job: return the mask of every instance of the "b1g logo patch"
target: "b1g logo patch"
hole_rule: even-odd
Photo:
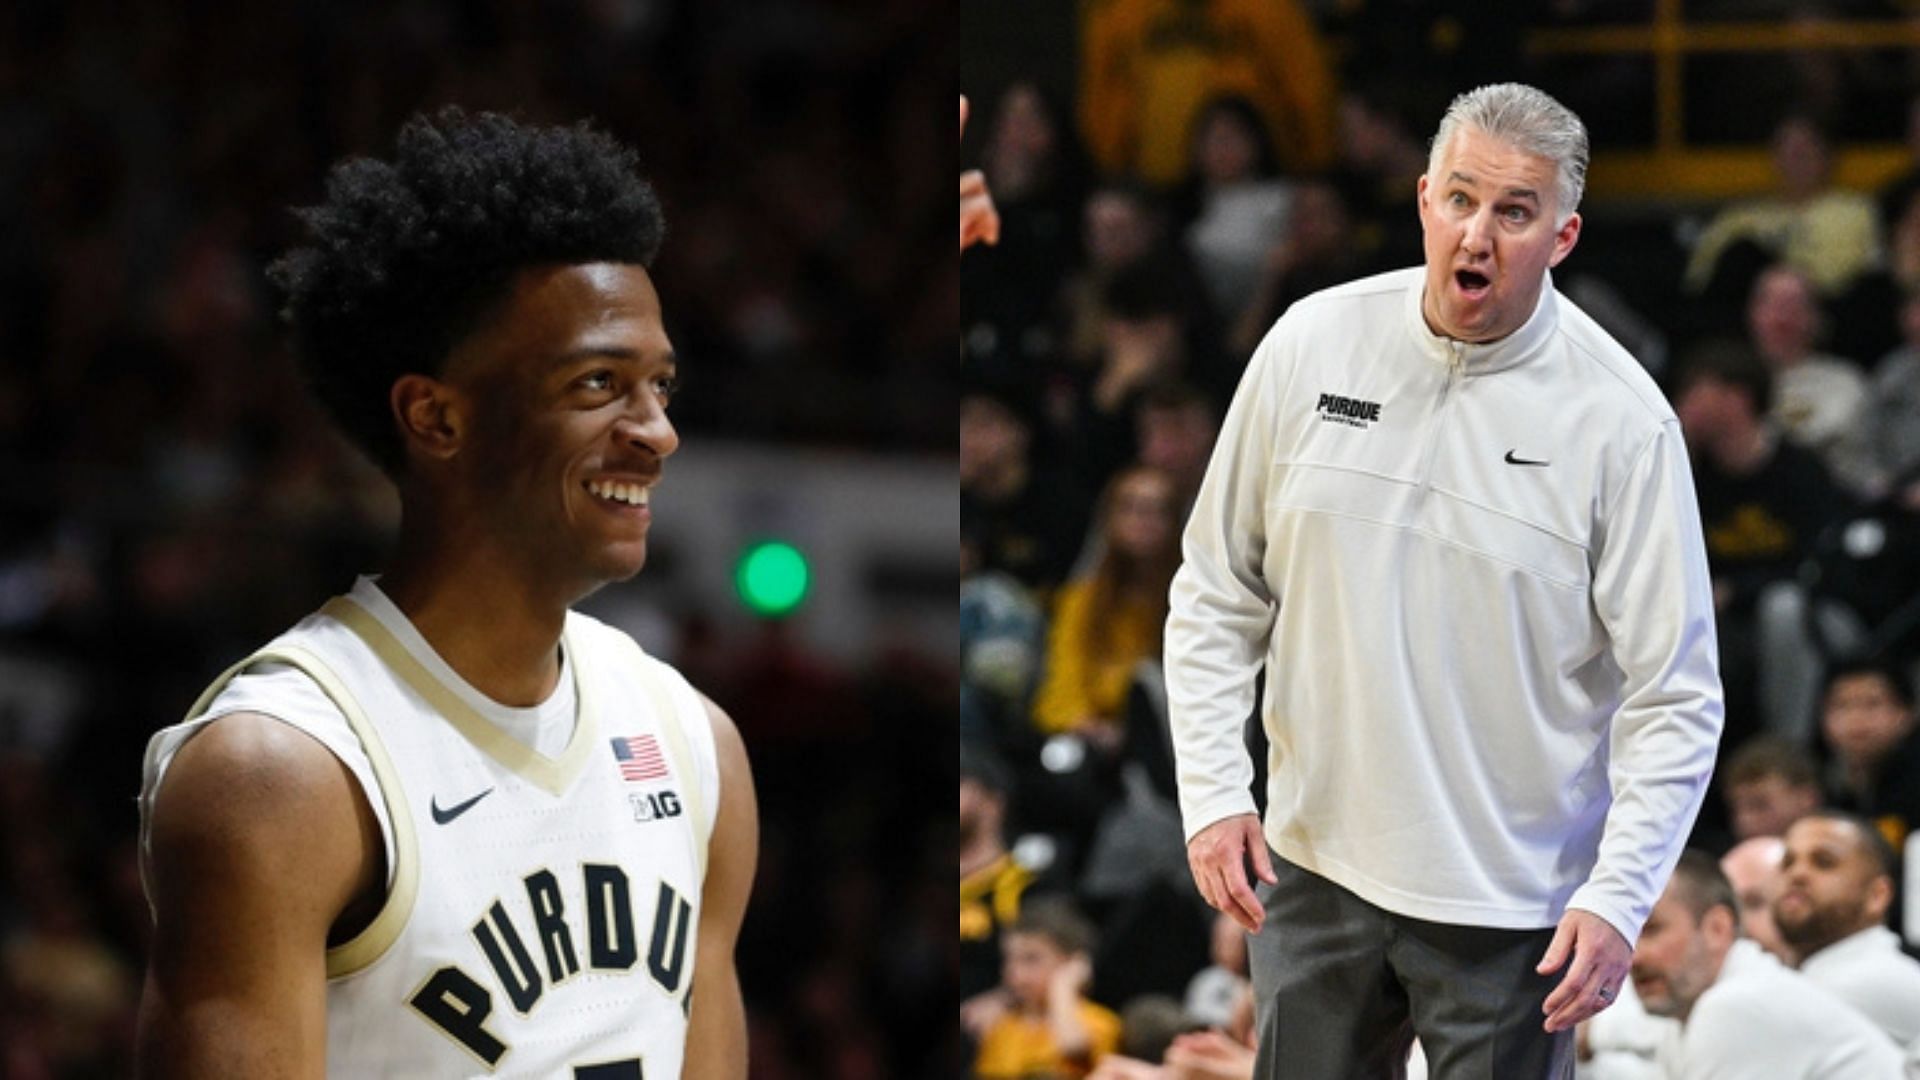
[[[1320,421],[1338,423],[1363,430],[1380,419],[1382,404],[1370,401],[1333,394],[1323,393],[1318,396],[1316,411]]]
[[[684,808],[677,792],[669,790],[641,793],[629,793],[628,797],[636,822],[645,823],[673,818],[683,815]]]

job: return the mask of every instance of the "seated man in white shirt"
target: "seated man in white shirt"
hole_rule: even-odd
[[[1785,851],[1785,844],[1778,835],[1752,837],[1736,845],[1721,858],[1719,866],[1734,888],[1739,907],[1741,934],[1789,966],[1795,964],[1797,956],[1786,944],[1775,922],[1773,907],[1785,884],[1781,868]]]
[[[1901,952],[1897,935],[1883,925],[1894,896],[1895,854],[1877,829],[1862,819],[1842,812],[1823,810],[1802,818],[1787,829],[1783,862],[1784,887],[1773,909],[1780,934],[1801,958],[1800,972],[1865,1015],[1902,1047],[1920,1038],[1920,963]]]
[[[1737,902],[1731,885],[1710,856],[1697,851],[1686,851],[1645,925],[1633,956],[1632,975],[1635,988],[1647,1012],[1677,1018],[1683,1026],[1679,1041],[1661,1049],[1668,1075],[1685,1080],[1897,1080],[1902,1074],[1901,1052],[1871,1022],[1829,993],[1740,936]]]

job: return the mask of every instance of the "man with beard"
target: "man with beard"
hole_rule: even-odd
[[[1709,854],[1687,850],[1644,926],[1631,963],[1632,982],[1644,1008],[1653,1015],[1677,1018],[1683,1026],[1679,1041],[1662,1046],[1661,1058],[1669,1076],[1684,1080],[1868,1080],[1900,1078],[1902,1069],[1899,1051],[1871,1022],[1804,976],[1783,966],[1754,943],[1740,937],[1738,906],[1732,887]]]
[[[1630,979],[1613,1007],[1583,1024],[1580,1039],[1583,1074],[1591,1080],[1612,1080],[1656,1074],[1662,1046],[1678,1038],[1680,1027],[1669,1017],[1650,1014],[1639,1001]],[[1733,889],[1737,900],[1741,934],[1787,964],[1792,962],[1792,954],[1782,941],[1773,920],[1772,903],[1781,890],[1781,861],[1784,848],[1779,836],[1758,836],[1735,845],[1718,863]]]
[[[1901,1046],[1920,1038],[1920,963],[1901,952],[1898,937],[1883,924],[1894,897],[1895,854],[1881,835],[1865,820],[1838,811],[1818,811],[1794,823],[1786,833],[1782,869],[1784,888],[1774,905],[1774,918],[1783,940],[1801,956],[1800,972],[1868,1017]]]

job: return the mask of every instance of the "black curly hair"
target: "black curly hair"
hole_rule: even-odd
[[[401,473],[405,453],[388,405],[390,387],[404,373],[439,374],[449,353],[505,295],[516,272],[536,266],[610,262],[651,266],[665,231],[658,197],[637,173],[635,153],[584,123],[570,127],[532,127],[491,112],[472,115],[450,106],[429,117],[417,114],[401,128],[392,161],[355,158],[336,165],[327,178],[325,202],[295,211],[311,233],[311,243],[287,251],[267,272],[286,297],[284,311],[299,364],[318,398],[350,439],[391,476]]]

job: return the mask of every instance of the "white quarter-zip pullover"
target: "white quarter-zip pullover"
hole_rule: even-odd
[[[1269,677],[1261,714],[1271,744],[1265,836],[1277,854],[1389,911],[1443,923],[1512,928],[1551,927],[1570,905],[1596,913],[1633,941],[1680,853],[1711,772],[1722,716],[1709,577],[1688,461],[1676,418],[1652,380],[1589,318],[1547,284],[1527,324],[1497,343],[1467,344],[1433,335],[1420,312],[1425,271],[1416,267],[1333,288],[1295,303],[1256,351],[1232,403],[1188,525],[1165,638],[1167,680],[1186,834],[1254,807],[1241,729],[1263,660]]]

